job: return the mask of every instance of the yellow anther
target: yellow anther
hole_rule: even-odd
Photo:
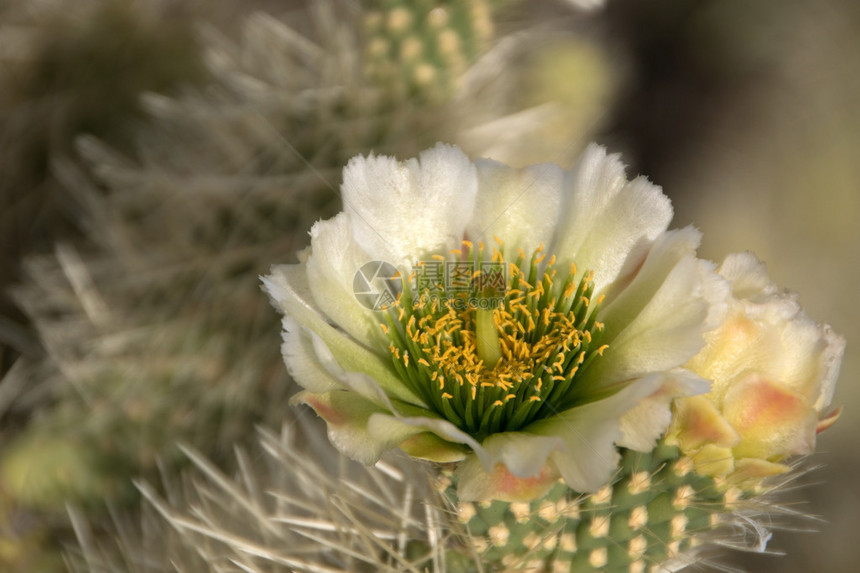
[[[380,323],[380,326],[383,332],[387,335],[389,331],[388,327],[384,323]]]
[[[580,300],[581,300],[586,307],[588,307],[590,302],[587,296],[582,296]]]
[[[473,243],[470,241],[465,239],[461,241],[462,245],[468,248],[468,249],[472,249],[473,247]]]
[[[458,256],[462,256],[463,254],[461,250],[457,249],[453,249],[449,251],[450,253]]]
[[[430,364],[426,359],[422,357],[417,360],[417,363],[422,365],[428,368],[430,368]]]
[[[575,283],[571,283],[565,290],[563,294],[564,298],[567,298],[574,294],[577,288]]]
[[[598,299],[597,303],[598,305],[602,303],[603,302],[605,298],[605,294],[601,294],[599,298]]]
[[[606,344],[604,345],[603,345],[599,348],[597,350],[598,355],[603,356],[604,351],[608,348],[610,347],[608,346],[610,345]]]
[[[452,395],[446,392],[445,392],[441,394],[441,397],[444,399],[452,399],[453,397]]]
[[[408,350],[404,350],[403,355],[403,357],[404,365],[408,367],[409,363],[409,355]]]
[[[541,398],[542,397],[535,395],[529,397],[529,401],[533,402],[542,400],[541,399]]]
[[[505,397],[504,401],[506,402],[517,397],[516,396],[515,394],[507,394]]]
[[[502,406],[504,405],[502,401],[500,400],[495,400],[497,401],[493,402],[492,406],[496,407],[498,406]]]
[[[474,386],[474,384],[471,388],[471,396],[472,400],[475,400],[476,399],[477,391],[477,386]]]

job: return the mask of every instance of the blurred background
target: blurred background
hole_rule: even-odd
[[[277,427],[289,414],[291,387],[280,360],[277,317],[256,285],[272,263],[294,262],[312,221],[337,213],[340,170],[350,156],[371,151],[409,156],[439,140],[457,143],[473,156],[488,156],[516,165],[547,161],[569,166],[592,139],[622,153],[630,175],[645,174],[673,199],[676,227],[695,224],[705,234],[700,256],[718,261],[729,253],[750,249],[767,262],[773,280],[797,293],[810,317],[830,324],[849,341],[834,402],[846,406],[841,421],[819,437],[818,452],[802,464],[810,469],[787,499],[795,509],[820,519],[792,521],[794,527],[818,532],[778,531],[768,548],[788,557],[727,553],[719,562],[753,572],[855,572],[860,528],[860,458],[854,446],[860,431],[860,366],[853,344],[860,339],[860,134],[860,4],[851,0],[610,0],[602,7],[570,0],[399,0],[253,1],[83,0],[74,4],[45,0],[6,0],[0,7],[0,537],[0,571],[63,571],[75,560],[60,552],[78,544],[67,514],[87,516],[90,537],[114,537],[118,513],[133,513],[140,500],[130,480],[180,472],[186,462],[174,444],[187,442],[229,472],[234,445],[254,441],[254,426]]]

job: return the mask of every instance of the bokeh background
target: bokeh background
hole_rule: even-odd
[[[587,141],[595,140],[623,153],[631,174],[645,174],[674,200],[677,227],[693,223],[705,233],[701,256],[718,261],[728,253],[750,249],[767,262],[774,281],[797,292],[810,317],[829,323],[849,340],[835,401],[846,409],[840,422],[819,438],[818,452],[802,464],[812,469],[786,500],[818,520],[796,520],[794,526],[819,532],[778,531],[769,547],[787,557],[727,553],[720,562],[751,571],[853,573],[859,556],[860,490],[858,355],[853,348],[860,335],[860,105],[860,5],[851,0],[610,0],[603,8],[587,9],[572,1],[229,1],[209,2],[88,0],[78,3],[8,0],[0,10],[0,375],[0,571],[64,571],[60,550],[77,544],[65,510],[72,506],[89,517],[95,536],[110,531],[111,518],[139,503],[130,478],[182,471],[176,440],[189,443],[226,468],[235,444],[252,439],[255,424],[276,426],[286,415],[290,386],[278,356],[277,320],[255,282],[271,263],[293,261],[311,222],[338,210],[339,169],[351,155],[373,150],[408,156],[438,140],[457,142],[469,152],[521,165],[543,160],[569,166]],[[432,7],[444,7],[450,16],[437,22]]]

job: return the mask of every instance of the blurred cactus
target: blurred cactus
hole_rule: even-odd
[[[139,484],[147,501],[141,537],[117,537],[113,539],[93,539],[83,517],[73,513],[82,546],[68,557],[73,572],[174,571],[336,572],[423,571],[429,566],[437,567],[448,557],[455,564],[476,566],[475,557],[446,553],[454,524],[451,513],[440,504],[441,498],[431,489],[422,468],[402,458],[387,460],[370,469],[339,457],[315,427],[305,431],[293,423],[285,426],[280,436],[263,430],[256,455],[237,450],[239,472],[232,479],[195,450],[184,450],[195,466],[185,480],[167,479],[164,498],[150,484]],[[116,524],[119,531],[134,525]],[[308,457],[305,447],[317,453]]]
[[[363,18],[366,37],[367,73],[373,80],[383,83],[397,95],[421,96],[437,100],[452,94],[469,65],[488,47],[493,34],[490,0],[376,0]]]
[[[138,94],[144,90],[170,91],[180,84],[201,80],[203,71],[189,19],[178,7],[169,8],[157,2],[134,3],[123,0],[87,0],[70,7],[64,3],[12,1],[0,7],[0,186],[0,317],[21,321],[4,292],[17,275],[17,260],[27,250],[47,248],[53,239],[74,231],[66,209],[69,200],[50,172],[51,156],[70,153],[73,138],[80,132],[93,133],[117,145],[128,145],[134,119],[139,116]],[[17,353],[37,354],[25,330],[15,329],[0,329],[0,373],[7,371]]]

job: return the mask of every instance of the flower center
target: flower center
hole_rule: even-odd
[[[604,326],[595,320],[599,301],[591,301],[594,287],[591,271],[578,281],[573,263],[563,282],[557,279],[556,256],[547,260],[540,246],[528,260],[520,249],[515,262],[506,262],[499,239],[490,261],[484,261],[484,246],[463,241],[463,249],[452,250],[453,261],[435,254],[433,260],[417,264],[408,284],[386,315],[386,323],[381,325],[389,339],[393,364],[406,384],[440,415],[479,440],[496,432],[517,430],[534,421],[567,409],[577,402],[573,391],[577,374],[606,349],[592,344],[593,334]]]

